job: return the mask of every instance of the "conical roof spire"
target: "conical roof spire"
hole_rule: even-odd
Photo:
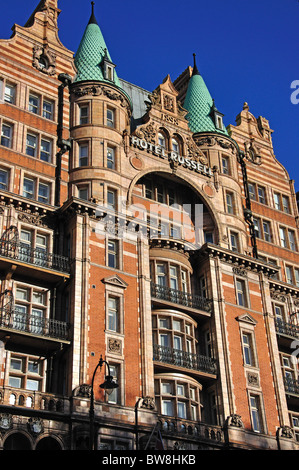
[[[120,84],[116,73],[113,69],[113,79],[109,76],[110,79],[106,78],[104,63],[104,61],[108,59],[110,63],[114,65],[112,61],[103,36],[99,26],[95,17],[94,8],[95,3],[92,0],[91,4],[92,8],[92,12],[88,23],[74,58],[75,64],[77,71],[77,75],[74,81],[76,83],[83,81],[97,81],[113,83],[120,88]]]
[[[91,3],[92,7],[92,11],[90,19],[88,24],[98,24],[96,20],[94,12],[94,8],[95,2],[92,1]]]
[[[194,62],[193,71],[192,75],[200,75],[196,64],[196,55],[197,54],[193,53]]]
[[[190,78],[186,95],[183,107],[188,111],[187,118],[190,130],[194,133],[205,132],[214,132],[228,135],[227,131],[225,127],[220,128],[215,121],[215,110],[222,118],[222,114],[218,112],[215,107],[214,102],[204,81],[198,70],[195,58],[195,54],[193,54],[194,60],[194,64],[192,76]]]

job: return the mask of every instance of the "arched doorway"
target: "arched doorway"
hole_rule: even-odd
[[[24,434],[20,433],[12,433],[14,434],[9,435],[4,442],[3,450],[32,450],[32,448],[29,440]]]
[[[45,437],[38,442],[36,446],[36,450],[62,450],[61,446],[57,440],[51,437]]]

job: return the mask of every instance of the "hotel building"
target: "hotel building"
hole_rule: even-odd
[[[298,210],[293,181],[274,154],[268,119],[254,116],[245,102],[233,125],[224,125],[225,117],[213,100],[194,58],[173,82],[169,75],[151,92],[121,79],[104,39],[92,5],[92,13],[77,52],[70,51],[59,41],[57,19],[60,12],[56,0],[41,0],[24,26],[14,25],[11,39],[0,41],[0,283],[0,450],[152,449],[179,450],[253,449],[286,450],[299,449],[299,386],[298,377],[299,317]],[[108,391],[100,385],[109,382],[118,386]]]

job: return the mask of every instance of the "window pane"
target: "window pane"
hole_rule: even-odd
[[[286,196],[282,196],[283,211],[287,213],[290,213],[289,200],[290,199]]]
[[[108,329],[111,331],[118,331],[118,304],[118,299],[114,298],[109,298],[108,303]]]
[[[162,414],[170,416],[173,416],[173,405],[172,401],[168,400],[163,400],[162,403]]]
[[[245,306],[245,288],[244,281],[237,280],[237,295],[238,305],[243,306]]]
[[[107,118],[106,122],[107,126],[112,127],[114,127],[114,111],[110,109],[107,109]]]
[[[35,114],[38,114],[39,112],[39,97],[32,95],[30,95],[29,98],[29,108],[28,106],[29,111]]]
[[[26,147],[26,153],[27,155],[35,157],[36,156],[37,142],[37,136],[29,134],[27,134]]]
[[[30,379],[27,379],[26,389],[28,390],[37,391],[39,390],[39,381]]]
[[[24,178],[23,187],[23,196],[27,197],[28,198],[33,199],[34,197],[34,181],[26,178]]]
[[[115,158],[114,149],[110,148],[108,148],[107,151],[107,168],[111,169],[115,169]]]
[[[233,212],[233,197],[231,193],[227,193],[226,195],[227,211],[228,213],[232,214]]]
[[[289,240],[289,248],[294,251],[296,250],[295,237],[295,233],[293,231],[289,230],[288,232]]]
[[[17,377],[11,377],[10,375],[9,380],[9,386],[12,387],[17,388],[21,388],[21,378]]]
[[[274,193],[274,203],[275,207],[277,210],[281,210],[280,197],[280,195],[276,193]]]
[[[181,418],[186,419],[187,417],[186,408],[186,404],[187,403],[183,402],[178,401],[178,417]]]
[[[49,119],[53,119],[53,103],[45,100],[43,102],[43,117]]]
[[[88,200],[88,188],[79,188],[78,193],[78,195],[79,199],[86,200]]]
[[[113,191],[108,191],[107,194],[107,201],[108,207],[113,208],[115,208],[115,192]]]
[[[0,189],[5,190],[9,189],[8,188],[8,172],[4,170],[0,170]]]
[[[255,185],[254,185],[250,183],[248,185],[249,191],[249,195],[252,200],[256,200],[256,196]]]
[[[12,146],[12,126],[11,126],[7,124],[3,124],[2,126],[1,137],[1,145],[6,146],[4,147],[11,148]]]
[[[79,166],[87,166],[88,164],[88,145],[80,145],[79,148]]]
[[[283,247],[287,247],[287,245],[286,234],[285,229],[280,227],[279,230],[280,238],[281,242],[281,246]]]
[[[89,111],[88,106],[84,106],[80,107],[80,124],[83,125],[88,123],[88,121]]]
[[[51,141],[50,141],[43,139],[41,141],[41,148],[40,155],[40,159],[44,161],[49,162],[51,161],[51,146],[52,148]]]
[[[38,201],[40,202],[49,203],[50,189],[49,185],[42,183],[39,184],[38,197]]]
[[[222,172],[225,174],[229,174],[229,163],[228,158],[224,157],[222,159]]]
[[[22,361],[21,359],[13,358],[12,358],[10,362],[10,369],[21,371],[22,371]]]
[[[259,202],[265,204],[265,192],[264,188],[260,187],[258,187],[258,198]]]
[[[6,84],[4,92],[4,101],[11,104],[15,104],[15,86],[13,85]]]

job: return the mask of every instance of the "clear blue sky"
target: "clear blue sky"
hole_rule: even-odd
[[[172,81],[193,62],[192,54],[196,53],[198,67],[216,103],[218,109],[225,114],[225,124],[235,124],[235,118],[247,100],[251,112],[257,117],[261,115],[269,120],[273,133],[274,152],[279,161],[285,166],[291,179],[295,179],[295,189],[299,191],[299,104],[295,105],[291,103],[291,83],[299,78],[299,0],[184,0],[150,0],[146,2],[134,0],[95,0],[95,14],[120,77],[150,91],[154,90],[169,73]],[[90,0],[59,0],[58,5],[62,11],[59,17],[60,39],[65,46],[75,52],[90,16],[91,9]],[[0,17],[1,38],[6,39],[11,36],[11,28],[14,23],[24,25],[37,4],[38,0],[13,0],[6,2],[2,1],[4,12]]]

